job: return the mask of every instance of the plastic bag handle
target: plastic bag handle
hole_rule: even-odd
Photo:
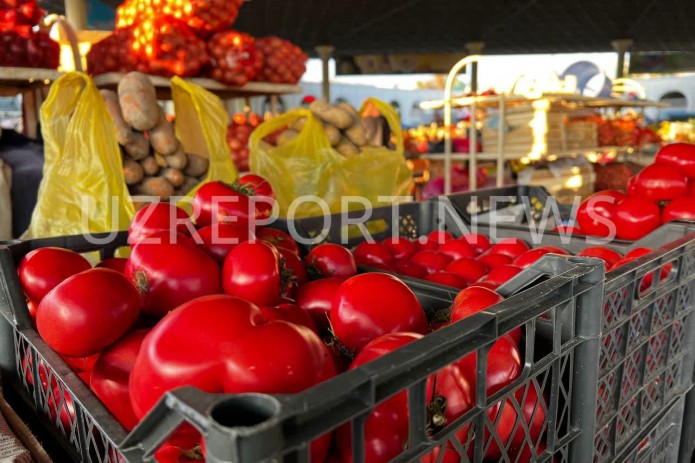
[[[386,120],[390,129],[394,136],[396,145],[396,152],[404,153],[404,140],[400,118],[393,107],[389,104],[381,100],[374,98],[368,98],[363,103],[359,111],[360,114],[363,114],[368,104],[372,103]]]

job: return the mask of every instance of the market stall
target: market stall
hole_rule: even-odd
[[[569,88],[535,95],[502,94],[453,97],[453,78],[478,57],[464,58],[450,74],[442,105],[444,152],[406,160],[407,142],[395,107],[371,97],[358,105],[308,98],[302,108],[230,114],[228,99],[270,98],[298,92],[308,52],[354,53],[449,49],[453,40],[485,38],[485,52],[601,49],[625,33],[635,36],[634,47],[689,47],[690,34],[674,26],[667,42],[651,28],[638,28],[649,14],[654,23],[674,19],[650,2],[633,16],[609,4],[591,25],[616,17],[631,27],[598,34],[567,34],[582,6],[545,2],[457,5],[441,2],[385,2],[362,8],[341,1],[319,6],[307,2],[130,0],[118,5],[116,28],[94,43],[84,57],[86,72],[4,69],[7,90],[29,92],[46,88],[40,113],[42,176],[28,231],[15,241],[0,241],[0,372],[5,397],[40,437],[53,460],[98,463],[158,461],[363,463],[560,462],[691,461],[695,432],[693,387],[695,346],[695,144],[662,144],[617,109],[654,106],[643,99],[583,97]],[[612,154],[628,157],[651,149],[655,156],[609,191],[515,185],[479,191],[479,161],[493,160],[496,186],[502,187],[510,166]],[[413,176],[427,182],[427,161],[445,160],[443,194],[414,201]],[[16,43],[31,49],[35,36],[16,14],[34,12],[0,4],[1,19]],[[593,167],[546,163],[548,174],[593,183]],[[452,161],[466,161],[467,192],[452,194]],[[468,120],[452,121],[452,106],[471,107]],[[454,137],[466,133],[468,153],[454,154]],[[464,12],[469,29],[438,19]],[[518,24],[537,23],[538,34],[520,33]]]

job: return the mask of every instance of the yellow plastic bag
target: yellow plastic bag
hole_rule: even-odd
[[[228,114],[219,98],[201,87],[176,76],[171,79],[172,98],[174,103],[176,117],[175,122],[175,130],[177,137],[182,144],[186,153],[198,155],[209,159],[209,167],[205,180],[200,184],[211,181],[223,181],[231,184],[238,176],[235,166],[231,158],[226,139],[228,120]],[[191,198],[200,185],[186,195]],[[187,207],[187,201],[182,201],[180,206]]]
[[[280,216],[287,217],[293,202],[298,198],[312,195],[320,197],[326,202],[331,213],[340,212],[342,196],[361,196],[375,207],[389,203],[382,198],[388,196],[403,196],[409,193],[412,176],[403,156],[403,137],[398,116],[390,105],[376,99],[367,99],[359,113],[369,104],[373,104],[386,119],[395,138],[396,150],[380,147],[362,147],[360,154],[350,158],[343,157],[331,146],[320,121],[308,110],[295,110],[261,124],[250,136],[250,171],[267,178],[273,187],[280,210]],[[283,146],[268,148],[261,145],[262,139],[302,117],[308,118],[305,126],[296,138]],[[326,212],[315,201],[297,200],[291,213],[294,218],[321,215]],[[351,208],[359,207],[358,203],[350,203]]]
[[[132,203],[125,183],[120,150],[116,138],[115,129],[103,99],[91,78],[83,73],[71,72],[54,82],[48,96],[41,109],[40,119],[45,143],[45,162],[42,181],[39,188],[37,205],[34,209],[30,226],[23,236],[24,239],[77,234],[101,233],[127,229],[134,212]]]

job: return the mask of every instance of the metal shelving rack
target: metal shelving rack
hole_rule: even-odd
[[[469,184],[472,192],[477,188],[477,161],[496,161],[497,172],[496,185],[501,188],[504,182],[504,166],[507,161],[521,159],[526,156],[517,153],[506,155],[505,150],[505,130],[498,130],[497,152],[477,152],[477,126],[476,113],[478,109],[498,109],[498,116],[501,121],[505,120],[507,108],[541,100],[547,100],[551,103],[559,103],[570,108],[604,109],[609,108],[621,109],[627,107],[644,109],[650,107],[664,108],[669,105],[650,101],[615,98],[592,97],[572,94],[548,93],[536,98],[513,95],[453,97],[453,86],[458,75],[467,65],[479,62],[481,58],[479,55],[471,55],[461,60],[453,66],[447,77],[443,100],[426,102],[420,106],[424,109],[444,109],[444,127],[452,127],[452,108],[470,107],[469,138],[469,154],[454,154],[452,148],[451,130],[444,130],[444,152],[425,155],[424,159],[444,161],[445,194],[451,194],[451,161],[469,161]],[[609,151],[628,152],[634,151],[634,147],[603,146],[544,153],[544,156],[564,157],[580,155],[593,152]]]

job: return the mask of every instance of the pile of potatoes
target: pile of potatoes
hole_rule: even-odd
[[[336,151],[342,155],[349,158],[360,154],[361,150],[368,145],[368,141],[373,138],[368,132],[357,110],[350,103],[343,102],[337,105],[333,105],[323,100],[316,100],[309,107],[314,116],[318,118],[323,124],[325,133],[329,141]],[[306,118],[299,118],[286,130],[279,135],[276,142],[279,147],[297,138],[306,123]]]
[[[117,138],[123,154],[123,167],[125,180],[132,195],[158,196],[167,201],[172,196],[182,196],[189,192],[205,178],[209,165],[208,159],[194,154],[187,154],[175,134],[174,128],[157,102],[156,91],[147,75],[137,72],[130,72],[118,84],[118,92],[107,90],[100,90],[116,129]]]

